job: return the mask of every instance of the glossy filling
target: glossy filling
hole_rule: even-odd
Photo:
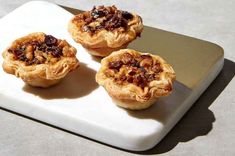
[[[107,77],[112,78],[113,78],[116,83],[121,85],[131,83],[138,86],[142,88],[147,87],[151,81],[158,80],[159,80],[159,74],[164,71],[163,70],[159,62],[155,60],[155,62],[150,55],[143,54],[145,55],[134,56],[129,53],[126,53],[121,56],[121,59],[111,62],[109,62],[108,67],[108,68],[105,73]]]
[[[9,47],[8,52],[14,54],[14,58],[15,60],[19,60],[25,62],[25,65],[41,64],[46,63],[54,63],[58,61],[63,54],[62,51],[63,51],[62,47],[59,47],[59,40],[54,37],[50,35],[45,35],[44,41],[39,41],[35,40],[18,45],[17,48],[10,48]]]
[[[114,6],[108,7],[100,6],[98,7],[92,7],[94,8],[90,11],[79,15],[74,19],[77,21],[85,21],[85,23],[81,28],[82,31],[91,33],[92,34],[100,30],[105,29],[109,31],[111,31],[117,28],[119,28],[121,27],[126,31],[128,27],[128,22],[133,19],[133,15],[130,13],[126,11],[116,10],[118,9]]]

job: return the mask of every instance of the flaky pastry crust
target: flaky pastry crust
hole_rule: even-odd
[[[173,83],[175,79],[175,73],[172,67],[164,60],[159,56],[146,53],[141,53],[137,51],[129,49],[123,49],[112,53],[112,54],[101,60],[101,67],[96,75],[96,80],[100,85],[104,87],[113,100],[117,105],[128,109],[137,110],[148,108],[150,106],[161,96],[166,96],[170,94],[173,88]]]
[[[4,61],[2,66],[5,72],[9,73],[21,78],[26,83],[32,86],[41,87],[48,87],[53,85],[59,82],[63,78],[70,72],[74,70],[78,67],[79,63],[76,57],[76,49],[70,45],[64,40],[57,39],[50,35],[47,35],[41,32],[33,33],[21,38],[17,39],[12,43],[10,47],[5,50],[2,55],[4,59]]]
[[[75,41],[81,44],[88,49],[90,54],[103,57],[108,56],[111,52],[116,51],[123,48],[126,48],[128,44],[132,41],[138,36],[140,36],[143,29],[143,25],[141,17],[134,13],[131,13],[124,11],[119,10],[114,6],[107,7],[101,6],[97,7],[94,7],[91,11],[87,11],[77,15],[71,19],[68,25],[68,30]]]

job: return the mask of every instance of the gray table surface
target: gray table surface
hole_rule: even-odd
[[[235,55],[234,51],[235,47],[235,0],[226,1],[220,0],[199,0],[195,1],[183,0],[150,0],[146,1],[142,0],[123,1],[119,0],[107,1],[102,0],[98,1],[94,0],[72,0],[68,1],[58,0],[49,0],[52,2],[63,5],[80,9],[89,9],[94,5],[98,5],[102,4],[107,5],[116,5],[124,10],[130,10],[139,13],[143,18],[146,25],[206,40],[216,43],[223,47],[225,52],[225,64],[221,73],[183,118],[161,142],[154,148],[145,152],[132,152],[122,150],[99,143],[69,132],[64,131],[24,117],[2,109],[0,109],[0,156],[8,156],[20,155],[24,156],[31,155],[128,155],[153,155],[157,154],[164,155],[190,155],[194,156],[201,155],[214,156],[218,155],[235,156],[235,120],[234,116],[235,112],[235,80],[234,76],[235,70]],[[0,17],[4,16],[27,1],[28,0],[19,0],[15,1],[11,0],[0,0]]]

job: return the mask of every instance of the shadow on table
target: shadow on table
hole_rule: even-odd
[[[137,154],[158,154],[167,152],[173,149],[178,143],[182,142],[186,142],[191,140],[199,136],[207,135],[211,130],[212,128],[212,124],[215,120],[214,114],[213,113],[209,108],[210,106],[213,102],[219,95],[233,78],[235,74],[235,63],[229,60],[225,59],[224,62],[224,66],[221,72],[218,76],[201,96],[194,104],[191,108],[178,123],[166,136],[160,143],[153,148],[149,150],[141,152],[134,152]]]
[[[84,63],[80,62],[80,67],[71,73],[70,73],[58,84],[49,88],[42,88],[32,87],[28,85],[23,86],[23,91],[39,96],[44,99],[57,99],[66,98],[70,99],[82,97],[87,95],[91,92],[98,88],[98,84],[96,83],[95,78],[96,71],[90,68]]]

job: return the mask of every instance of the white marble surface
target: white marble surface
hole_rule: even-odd
[[[54,0],[56,3],[80,9],[86,9],[90,8],[95,4],[115,4],[121,8],[135,11],[142,15],[146,25],[148,25],[167,30],[191,36],[214,42],[222,46],[225,52],[225,65],[223,71],[215,81],[195,104],[189,112],[185,116],[158,146],[147,152],[135,153],[136,154],[189,155],[235,155],[234,145],[235,143],[235,122],[234,118],[235,108],[235,79],[233,78],[235,69],[234,63],[228,60],[235,61],[235,55],[233,51],[235,47],[234,41],[235,39],[235,1],[210,0],[204,1],[200,0],[196,1],[192,1],[182,0],[178,1],[174,0],[162,1],[158,0],[140,1],[99,1],[99,3],[95,1],[70,1]],[[66,132],[54,128],[2,110],[0,110],[0,155],[105,155],[132,155],[134,153],[121,150],[98,143],[76,135]],[[15,8],[26,2],[25,0],[13,1],[6,1],[0,0],[0,17],[4,16]]]

